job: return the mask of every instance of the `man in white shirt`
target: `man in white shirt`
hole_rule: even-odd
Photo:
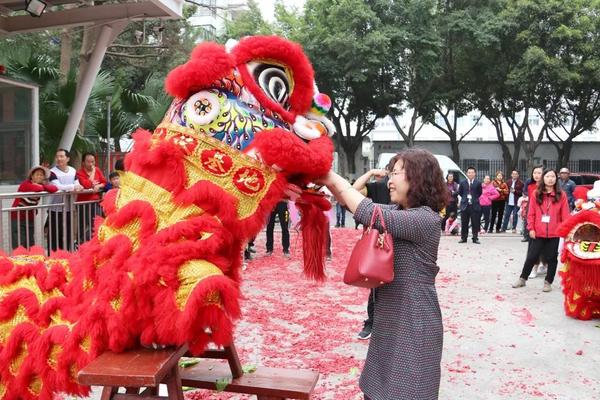
[[[71,199],[67,196],[55,196],[52,200],[52,204],[61,204],[65,201],[65,205],[58,206],[51,208],[49,213],[48,236],[48,248],[54,251],[58,248],[68,250],[73,250],[72,246],[71,211],[70,207]],[[55,157],[55,166],[50,169],[51,174],[50,179],[50,183],[54,184],[61,192],[77,192],[82,190],[76,176],[76,170],[72,167],[68,165],[70,158],[70,154],[68,150],[62,148],[57,150]]]

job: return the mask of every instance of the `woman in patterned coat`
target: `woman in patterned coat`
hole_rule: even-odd
[[[394,239],[394,267],[395,277],[392,282],[375,289],[375,303],[373,331],[365,364],[359,383],[366,400],[427,400],[438,399],[443,336],[442,319],[435,286],[435,277],[438,272],[437,257],[441,233],[439,228],[441,220],[439,213],[447,203],[447,191],[441,170],[435,157],[428,151],[421,149],[406,149],[394,157],[388,185],[393,205],[381,205],[386,226]],[[354,189],[351,184],[334,172],[331,172],[320,181],[327,186],[337,199],[348,207],[356,220],[365,226],[369,225],[374,206],[373,202]]]

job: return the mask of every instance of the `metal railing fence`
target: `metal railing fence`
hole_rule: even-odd
[[[92,189],[78,192],[59,192],[55,193],[39,192],[21,192],[0,194],[0,238],[2,242],[1,250],[7,253],[20,246],[27,248],[36,245],[44,248],[46,254],[59,249],[71,251],[75,250],[83,243],[91,239],[93,232],[93,223],[95,216],[103,214],[99,204],[101,200],[83,201],[77,201],[77,196],[82,194],[93,193]],[[13,207],[14,200],[23,198],[39,198],[37,205]]]

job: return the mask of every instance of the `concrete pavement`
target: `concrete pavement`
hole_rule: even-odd
[[[559,277],[555,280],[552,293],[542,293],[543,277],[529,280],[525,288],[512,289],[511,284],[517,279],[524,261],[527,244],[520,241],[521,236],[510,234],[483,234],[480,246],[472,243],[459,244],[457,236],[442,237],[439,256],[440,273],[437,282],[445,329],[440,400],[517,399],[587,400],[600,399],[600,321],[578,321],[565,316]],[[366,347],[362,341],[340,338],[340,347],[348,357],[364,359]],[[365,313],[363,307],[349,306],[347,316],[359,330]],[[333,390],[314,397],[318,399],[341,399]],[[260,338],[248,337],[241,347],[260,342]],[[321,379],[329,386],[338,377],[323,375]],[[348,257],[338,244],[339,252],[334,246],[334,257]],[[292,259],[290,263],[297,269],[299,261]],[[247,322],[241,321],[240,326],[247,330]],[[235,399],[250,398],[243,396],[231,396]],[[352,399],[363,399],[357,393]],[[333,290],[344,290],[338,285]],[[100,399],[96,390],[94,398]]]

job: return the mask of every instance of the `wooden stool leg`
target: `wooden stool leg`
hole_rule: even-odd
[[[242,366],[238,355],[233,343],[231,343],[230,346],[225,347],[224,350],[225,355],[230,367],[232,374],[233,379],[240,378],[243,374]]]
[[[139,394],[143,396],[156,395],[158,394],[158,389],[155,387],[147,387]]]
[[[116,387],[109,387],[105,386],[102,391],[101,398],[101,400],[112,400],[114,393],[115,395],[118,391],[118,388]]]
[[[126,390],[126,394],[139,394],[140,388],[132,387],[127,387]]]
[[[171,400],[185,400],[183,395],[181,379],[179,373],[178,365],[176,365],[171,371],[168,378],[165,382],[167,387],[168,399]]]

